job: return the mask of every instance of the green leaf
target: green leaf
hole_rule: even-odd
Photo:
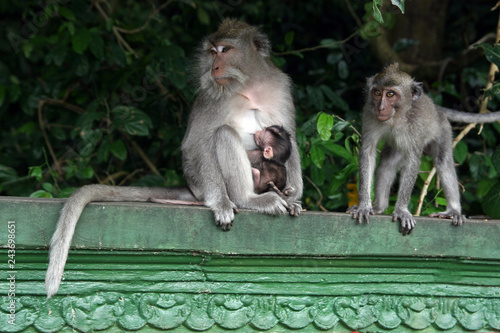
[[[104,53],[105,47],[104,42],[100,35],[95,33],[91,35],[90,52],[99,60],[103,60],[105,55]]]
[[[380,11],[379,6],[382,6],[382,0],[373,0],[373,13],[374,17],[377,22],[382,23],[384,22],[382,15]]]
[[[119,140],[112,142],[110,146],[110,150],[113,155],[119,159],[123,161],[126,159],[127,155],[127,150],[125,145],[122,140]]]
[[[447,200],[445,198],[441,197],[438,197],[434,200],[439,204],[437,205],[443,206],[447,206]]]
[[[41,166],[36,166],[34,167],[29,167],[29,176],[32,176],[36,178],[38,180],[36,181],[41,181],[43,176],[43,171]]]
[[[322,169],[325,159],[325,153],[323,149],[320,145],[316,144],[313,144],[310,151],[310,157],[315,166],[319,168],[320,169]]]
[[[45,57],[45,63],[48,64],[53,63],[57,66],[61,66],[65,58],[67,53],[67,48],[65,44],[60,43],[50,50]]]
[[[324,96],[321,88],[311,86],[307,86],[306,89],[308,95],[311,102],[313,106],[319,110],[323,110],[324,108]]]
[[[332,142],[324,142],[322,145],[329,151],[336,155],[341,157],[351,162],[353,161],[353,157],[351,153],[345,148],[339,145]]]
[[[42,184],[42,188],[48,192],[52,193],[54,190],[54,186],[50,183],[45,182]]]
[[[500,184],[496,184],[487,194],[482,202],[482,206],[485,213],[491,217],[496,219],[500,218]]]
[[[158,53],[165,59],[165,74],[168,79],[173,85],[179,89],[183,89],[187,84],[187,61],[184,49],[179,46],[175,45],[171,45],[166,47],[161,48]]]
[[[341,60],[338,64],[338,71],[339,77],[343,80],[347,79],[349,75],[349,69],[346,61],[345,60]]]
[[[334,195],[340,187],[345,185],[348,178],[359,169],[355,163],[350,163],[333,177],[332,177],[330,185],[329,184],[328,195],[330,196]]]
[[[498,67],[500,67],[500,44],[491,45],[486,43],[481,43],[483,44],[477,44],[473,46],[478,47],[479,47],[483,48],[485,55],[488,60],[489,61],[493,63]]]
[[[140,110],[134,107],[124,106],[117,106],[111,111],[114,116],[113,123],[116,127],[123,130],[130,135],[145,136],[149,134],[149,129],[153,127],[152,122],[150,118],[147,114]]]
[[[343,111],[349,111],[349,106],[347,102],[338,94],[335,92],[329,87],[325,85],[321,85],[320,88],[324,95],[332,102],[335,107],[339,108]]]
[[[318,118],[317,125],[317,130],[320,136],[323,141],[326,141],[330,139],[332,133],[332,129],[334,121],[333,116],[329,115],[325,113],[321,113]]]
[[[405,12],[405,3],[404,1],[406,0],[391,0],[392,5],[397,6],[404,15]]]
[[[30,194],[30,197],[45,198],[51,198],[53,197],[52,194],[43,190],[39,190]]]
[[[94,171],[92,167],[90,166],[88,166],[82,170],[82,177],[86,179],[89,179],[93,177],[94,173]]]
[[[498,96],[500,93],[500,82],[496,82],[498,83],[494,83],[489,89],[485,91],[485,96],[488,97],[493,97],[491,98]]]
[[[492,163],[496,170],[500,173],[500,146],[497,146],[495,150],[492,155],[491,160]]]
[[[462,164],[466,159],[468,155],[468,148],[466,144],[462,141],[460,141],[456,146],[453,153],[455,160],[460,164]]]
[[[64,6],[59,6],[58,9],[58,13],[63,17],[70,21],[75,21],[75,16],[73,12],[71,10]]]
[[[81,54],[86,50],[90,42],[91,38],[89,30],[83,27],[79,29],[78,29],[72,38],[72,45],[73,49],[76,53]]]
[[[197,14],[199,22],[205,25],[208,25],[210,22],[210,17],[206,10],[200,6],[198,6],[197,9]]]

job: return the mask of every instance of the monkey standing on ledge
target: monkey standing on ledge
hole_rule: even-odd
[[[420,166],[420,159],[423,153],[433,157],[441,180],[447,201],[447,211],[429,215],[430,217],[451,218],[454,225],[462,225],[465,219],[461,212],[459,188],[453,159],[452,142],[452,129],[448,119],[459,122],[482,123],[500,121],[500,112],[481,114],[472,114],[436,106],[432,100],[423,92],[422,83],[416,82],[406,73],[400,71],[397,64],[390,64],[383,71],[367,79],[367,100],[363,109],[362,122],[362,144],[359,159],[359,205],[350,207],[348,211],[361,224],[365,219],[368,224],[370,215],[383,213],[389,204],[390,189],[398,170],[401,169],[398,197],[393,215],[393,221],[400,220],[400,231],[405,235],[410,233],[417,223],[407,208]],[[371,188],[373,175],[375,168],[377,143],[384,139],[386,143],[382,151],[375,181],[375,202],[373,207],[371,200]]]
[[[186,133],[182,143],[183,167],[188,187],[171,188],[123,187],[99,185],[85,186],[75,192],[65,203],[51,241],[49,265],[46,277],[46,290],[49,297],[56,293],[60,284],[70,245],[79,216],[87,203],[94,201],[147,201],[151,198],[191,201],[202,201],[213,211],[216,223],[224,230],[230,230],[238,208],[254,209],[266,214],[282,214],[288,211],[291,216],[299,216],[301,209],[301,199],[303,187],[299,154],[295,137],[295,112],[290,89],[290,78],[273,65],[270,58],[270,43],[267,37],[258,29],[238,20],[226,19],[215,33],[205,38],[198,51],[197,72],[199,91],[191,112]],[[290,133],[292,146],[291,155],[286,163],[287,175],[286,182],[288,187],[293,189],[293,193],[284,199],[272,191],[261,194],[255,194],[250,163],[246,151],[257,149],[253,136],[256,131],[275,124],[281,125]]]

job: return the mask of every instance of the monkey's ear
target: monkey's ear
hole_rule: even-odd
[[[264,158],[269,160],[273,158],[273,148],[270,146],[268,146],[264,148],[263,153]]]
[[[254,35],[253,39],[253,43],[257,51],[258,52],[264,57],[270,57],[271,47],[270,41],[269,40],[266,35],[260,32],[258,32]]]
[[[423,93],[423,83],[421,82],[413,82],[411,87],[412,97],[413,100],[417,100]]]

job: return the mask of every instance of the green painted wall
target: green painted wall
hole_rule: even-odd
[[[360,225],[346,214],[306,212],[299,218],[266,216],[250,211],[240,211],[230,232],[223,232],[215,227],[211,213],[207,208],[170,206],[146,203],[93,203],[85,209],[77,229],[59,293],[47,302],[44,296],[43,282],[47,263],[47,249],[63,200],[2,197],[0,201],[0,257],[4,258],[0,275],[0,332],[21,332],[92,331],[119,332],[129,330],[151,332],[166,329],[181,331],[288,331],[371,332],[376,331],[399,332],[483,332],[500,331],[500,221],[469,220],[461,227],[452,226],[449,221],[418,217],[417,227],[410,236],[400,236],[397,223],[386,216],[375,216],[369,225]],[[15,270],[16,325],[9,324],[9,282],[10,270]],[[8,268],[8,221],[15,221],[15,267]]]

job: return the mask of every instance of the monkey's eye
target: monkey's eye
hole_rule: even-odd
[[[227,46],[225,46],[223,47],[221,52],[224,53],[230,51],[231,47]]]
[[[217,51],[215,47],[212,47],[210,50],[210,54],[212,55],[216,55],[217,53]]]
[[[379,90],[374,90],[373,93],[375,96],[381,96],[381,91]]]
[[[395,92],[391,91],[388,91],[386,95],[386,96],[390,98],[394,96],[395,96]]]

